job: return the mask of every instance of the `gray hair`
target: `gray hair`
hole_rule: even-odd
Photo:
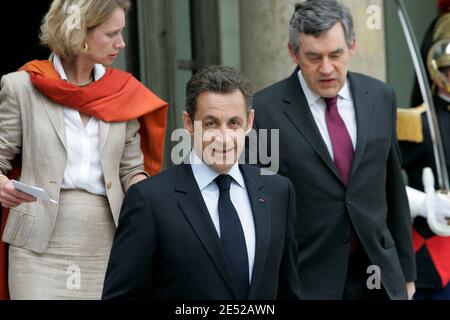
[[[200,94],[204,92],[211,92],[224,94],[233,92],[236,90],[240,90],[244,97],[246,105],[247,112],[251,112],[251,107],[253,95],[252,86],[251,82],[238,71],[230,67],[220,66],[208,66],[194,75],[188,83],[186,90],[186,111],[193,121],[196,112],[197,104],[197,99]]]
[[[343,27],[348,47],[351,47],[355,38],[355,33],[352,16],[349,9],[335,0],[306,0],[306,1],[296,4],[294,13],[289,25],[289,43],[297,54],[299,50],[299,38],[302,33],[318,37],[320,36],[332,28],[336,23],[340,22]]]

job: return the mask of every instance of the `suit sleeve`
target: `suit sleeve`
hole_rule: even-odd
[[[152,269],[156,243],[155,224],[152,210],[144,189],[141,183],[131,187],[125,198],[122,208],[120,218],[119,225],[115,235],[105,279],[102,299],[106,300],[117,299],[141,299],[150,298],[152,282]]]
[[[22,142],[22,130],[20,109],[17,102],[12,85],[6,76],[4,76],[1,81],[0,102],[0,174],[7,174],[12,168],[12,160],[21,152]]]
[[[289,201],[286,225],[286,238],[282,261],[279,274],[279,278],[278,299],[300,299],[300,281],[298,275],[298,270],[297,266],[298,262],[298,253],[297,244],[294,233],[294,227],[297,218],[296,203],[296,199],[293,186],[289,179],[285,178],[288,184],[289,194]]]
[[[140,147],[140,138],[139,131],[140,125],[138,120],[127,121],[126,128],[126,139],[124,148],[120,164],[120,168],[119,172],[122,185],[126,192],[130,186],[130,181],[135,175],[139,174],[143,174],[148,176],[144,169],[144,161],[143,154]]]
[[[412,239],[412,228],[410,211],[406,191],[405,185],[401,169],[400,151],[396,135],[396,102],[395,93],[392,92],[393,101],[392,110],[392,141],[387,164],[387,182],[386,189],[388,208],[388,216],[387,221],[388,227],[394,239],[400,261],[406,282],[416,281],[416,267]]]

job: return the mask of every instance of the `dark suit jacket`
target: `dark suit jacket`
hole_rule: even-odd
[[[237,290],[226,261],[220,240],[195,179],[190,165],[181,165],[159,175],[150,178],[132,187],[125,198],[104,284],[103,299],[178,299],[185,300],[210,299],[231,300],[236,298]],[[256,250],[253,274],[248,299],[259,299],[293,298],[298,297],[298,279],[296,274],[297,252],[292,225],[295,218],[295,196],[289,180],[280,176],[260,176],[258,167],[240,166],[244,177],[254,217],[256,236]]]
[[[299,254],[300,297],[307,299],[342,299],[345,284],[352,222],[360,240],[372,263],[381,268],[381,281],[391,299],[406,298],[405,282],[415,280],[415,265],[411,234],[411,218],[399,158],[399,152],[396,137],[396,98],[393,90],[381,82],[361,74],[349,73],[349,77],[357,120],[357,145],[348,189],[343,183],[317,127],[299,82],[297,69],[290,77],[261,91],[254,97],[254,106],[256,110],[255,129],[279,129],[280,174],[289,177],[294,186],[297,199],[298,222],[296,226]]]

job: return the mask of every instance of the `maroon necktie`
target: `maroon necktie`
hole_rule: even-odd
[[[324,98],[327,106],[325,117],[329,135],[332,144],[334,156],[334,162],[345,185],[348,185],[354,155],[354,151],[352,141],[344,122],[338,112],[337,105],[337,96],[330,98]]]
[[[332,144],[334,156],[334,162],[339,172],[345,186],[347,186],[349,182],[353,159],[354,157],[354,151],[352,141],[349,133],[342,118],[341,117],[338,112],[337,105],[338,96],[330,98],[324,98],[327,107],[325,115],[328,132]],[[350,244],[350,253],[354,252],[358,246],[359,242],[353,227],[352,225]]]

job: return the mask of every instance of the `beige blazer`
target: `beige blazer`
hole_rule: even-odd
[[[21,182],[44,188],[54,200],[59,201],[60,192],[67,160],[65,127],[64,122],[63,107],[49,100],[33,86],[27,73],[22,71],[5,75],[1,80],[0,103],[0,173],[7,174],[11,169],[11,162],[20,152],[22,156],[22,163]],[[107,123],[100,121],[99,129],[100,151],[101,163],[104,175],[108,199],[116,226],[125,192],[129,186],[130,179],[137,174],[144,172],[143,157],[140,147],[139,124],[137,120],[129,122],[113,123]],[[45,252],[57,217],[58,205],[47,202],[23,204],[11,210],[8,219],[3,237],[4,242],[39,253]]]

